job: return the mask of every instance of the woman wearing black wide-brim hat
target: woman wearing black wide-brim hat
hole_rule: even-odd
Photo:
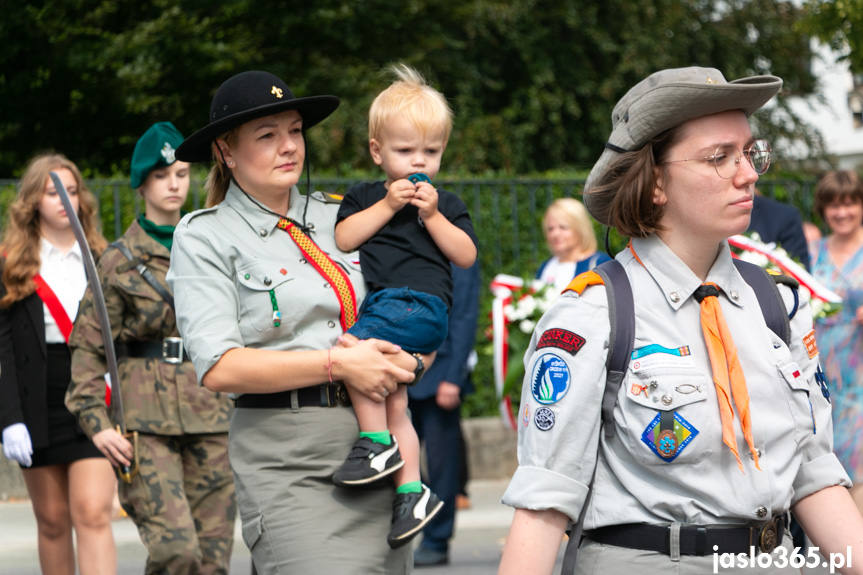
[[[287,84],[270,73],[255,71],[238,74],[221,85],[213,99],[208,123],[177,148],[178,159],[195,162],[215,161],[207,182],[207,208],[186,216],[176,228],[169,281],[174,292],[179,326],[201,382],[210,390],[234,393],[237,405],[231,421],[229,447],[245,541],[259,573],[404,573],[411,559],[407,548],[393,551],[386,544],[390,515],[380,512],[393,498],[388,488],[355,494],[335,489],[330,477],[343,462],[359,430],[344,385],[381,402],[401,382],[412,381],[417,360],[386,341],[366,340],[348,348],[333,348],[337,338],[354,320],[365,288],[357,256],[337,249],[333,234],[339,199],[316,191],[303,198],[297,186],[305,164],[305,131],[330,115],[340,103],[336,96],[295,97]]]

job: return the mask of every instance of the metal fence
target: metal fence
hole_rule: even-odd
[[[460,196],[469,208],[480,243],[480,259],[483,285],[487,285],[496,273],[506,273],[520,277],[533,277],[540,263],[549,256],[541,228],[541,220],[546,206],[558,197],[580,197],[584,181],[577,179],[514,179],[437,179],[435,184]],[[142,201],[125,180],[88,180],[87,184],[96,196],[105,236],[110,240],[117,238],[143,209]],[[491,292],[483,289],[477,348],[480,352],[479,363],[473,377],[477,392],[465,402],[465,416],[494,414],[497,406],[492,380],[491,354],[482,334],[488,329]],[[762,180],[758,185],[763,194],[798,206],[806,220],[813,220],[812,203],[815,180]],[[344,194],[357,180],[348,178],[327,179],[317,178],[312,183],[312,189]],[[4,221],[4,213],[15,196],[16,180],[0,180],[0,221]],[[198,185],[194,185],[185,209],[192,210],[204,205],[205,195]],[[610,242],[614,250],[622,249],[626,240],[611,233]],[[599,238],[605,234],[597,223],[596,230]]]
[[[540,223],[546,206],[553,200],[560,197],[580,197],[584,181],[579,179],[514,179],[439,179],[435,184],[461,197],[469,207],[480,242],[484,276],[499,272],[521,275],[532,272],[547,255]],[[130,187],[127,180],[92,179],[87,181],[87,185],[97,198],[104,234],[110,241],[118,237],[143,210],[143,201]],[[812,208],[815,180],[786,180],[763,180],[758,186],[764,194],[795,205],[802,211],[804,219],[813,220]],[[312,181],[313,189],[343,194],[358,180],[349,178],[318,179]],[[4,221],[5,212],[14,197],[17,184],[17,180],[0,180],[0,222]],[[194,185],[185,209],[192,210],[203,206],[205,195],[200,186]]]

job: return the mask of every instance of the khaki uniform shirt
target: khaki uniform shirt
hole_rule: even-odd
[[[790,348],[766,326],[754,292],[734,268],[728,246],[723,247],[707,278],[721,287],[720,304],[738,351],[748,388],[754,444],[760,453],[760,470],[756,469],[743,436],[736,407],[734,421],[737,445],[744,468],[742,472],[728,446],[724,445],[716,391],[700,321],[700,306],[692,295],[701,282],[657,236],[631,241],[640,263],[629,248],[618,255],[633,286],[636,319],[634,353],[614,410],[614,438],[608,441],[600,427],[610,329],[605,288],[589,286],[580,297],[571,291],[565,292],[538,324],[525,359],[526,375],[523,388],[518,446],[519,466],[502,500],[510,506],[538,510],[555,509],[577,520],[596,464],[594,491],[585,519],[585,529],[628,523],[744,524],[761,522],[788,509],[793,503],[825,487],[851,483],[832,451],[831,406],[814,376],[818,367],[817,349],[808,352],[803,338],[812,331],[812,313],[801,289],[799,310],[791,321],[792,335]],[[662,412],[672,412],[678,447],[672,459],[661,457],[656,449]],[[794,308],[793,294],[786,286],[779,286],[788,310]]]
[[[341,333],[340,306],[334,290],[312,264],[307,261],[289,234],[277,227],[278,217],[264,209],[231,183],[223,203],[210,209],[198,211],[185,217],[176,228],[170,272],[167,276],[175,295],[179,327],[200,378],[230,349],[241,347],[275,350],[310,350],[331,348]],[[335,244],[334,225],[339,203],[316,191],[309,200],[306,222],[317,245],[347,272],[359,304],[366,293],[357,253],[349,254],[339,251]],[[306,199],[293,187],[287,217],[302,223]],[[281,325],[276,327],[273,321],[273,297],[281,315]]]
[[[179,365],[166,363],[157,358],[126,357],[117,361],[125,422],[127,430],[162,435],[172,435],[228,432],[232,405],[226,394],[212,392],[198,385],[193,365],[189,360]],[[161,342],[164,337],[178,337],[174,310],[142,276],[120,250],[109,247],[102,256],[97,266],[114,341],[119,343],[140,342]],[[81,303],[69,344],[72,349],[72,381],[66,399],[66,406],[77,416],[82,427],[89,437],[112,425],[105,399],[105,374],[107,370],[101,327],[95,310],[92,291],[88,289]],[[142,261],[164,287],[170,255],[166,248],[150,237],[135,221],[118,241],[129,249],[135,259]],[[114,384],[113,393],[118,393]]]

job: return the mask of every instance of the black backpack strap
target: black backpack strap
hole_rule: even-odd
[[[129,260],[133,263],[136,269],[145,281],[156,290],[159,295],[174,309],[174,300],[172,294],[161,284],[158,281],[153,274],[144,264],[140,259],[135,259],[130,250],[124,245],[118,242],[113,242],[108,247],[113,247],[119,250]]]
[[[603,395],[601,426],[605,431],[605,436],[610,439],[614,436],[613,413],[620,387],[626,376],[634,345],[635,329],[634,303],[631,285],[623,267],[617,260],[611,260],[596,267],[592,270],[602,278],[607,292],[610,328],[609,343],[610,348],[606,364],[606,383]],[[582,537],[585,515],[591,501],[599,454],[588,488],[588,492],[577,521],[572,525],[564,555],[561,573],[567,575],[574,574],[578,550]]]
[[[784,301],[777,287],[777,283],[766,270],[754,264],[736,258],[732,261],[745,281],[753,288],[766,323],[770,329],[788,345],[791,340],[791,332],[789,315],[786,311]]]
[[[606,365],[607,369],[606,383],[602,403],[602,422],[605,429],[605,436],[609,439],[614,436],[613,413],[620,387],[626,376],[634,345],[635,329],[634,301],[630,282],[622,265],[616,260],[611,260],[592,269],[603,279],[608,298],[610,329],[609,343],[610,347]]]

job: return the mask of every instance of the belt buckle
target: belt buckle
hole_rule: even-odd
[[[780,524],[781,516],[777,516],[770,521],[766,523],[761,527],[758,538],[758,545],[761,552],[770,554],[779,545],[781,537]]]
[[[327,407],[337,407],[335,406],[350,407],[352,404],[349,395],[345,386],[341,381],[340,382],[327,384]]]
[[[169,364],[178,365],[182,363],[183,359],[183,342],[181,337],[165,337],[162,341],[162,361]]]

